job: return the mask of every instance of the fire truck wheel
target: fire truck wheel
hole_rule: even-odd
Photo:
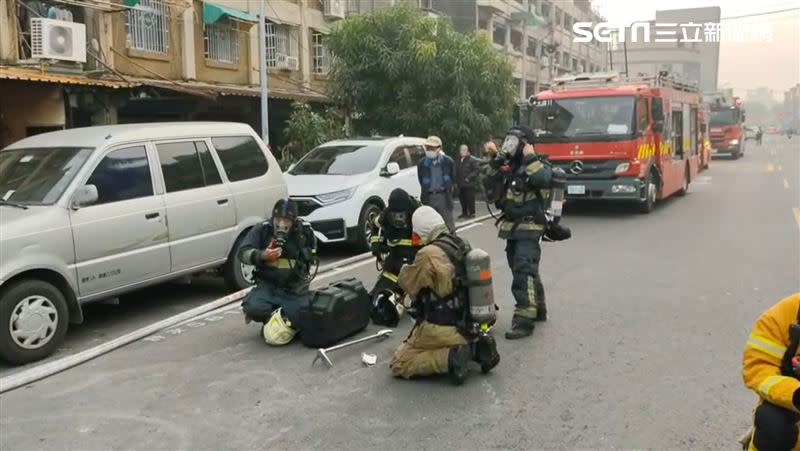
[[[638,207],[639,213],[647,214],[653,211],[656,200],[657,192],[657,187],[655,177],[651,171],[646,177],[644,187],[645,191],[643,199],[639,201]]]
[[[688,166],[687,165],[687,169],[686,169],[682,187],[678,193],[680,196],[684,196],[688,193],[690,184],[690,174]]]
[[[738,160],[742,155],[742,146],[743,145],[739,144],[736,149],[732,154],[732,158],[735,160]]]

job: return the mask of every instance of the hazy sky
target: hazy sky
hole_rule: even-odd
[[[612,23],[629,23],[634,21],[655,19],[655,10],[721,6],[723,27],[725,23],[770,24],[773,30],[772,43],[756,42],[743,43],[722,41],[720,49],[719,80],[720,87],[732,87],[740,95],[744,95],[746,90],[764,86],[772,89],[774,98],[779,101],[783,101],[783,92],[800,81],[800,0],[786,1],[760,0],[640,0],[636,1],[618,0],[594,0],[593,5]],[[764,15],[727,21],[724,18],[780,10],[794,8],[793,11],[778,14]]]

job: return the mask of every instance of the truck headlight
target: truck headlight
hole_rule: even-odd
[[[735,145],[739,144],[739,140],[738,139],[734,139],[730,141],[730,145]]]
[[[629,162],[625,162],[618,165],[615,170],[615,174],[618,174],[627,172],[630,168],[630,164]]]
[[[346,200],[352,197],[357,187],[353,187],[348,189],[327,193],[314,196],[324,205],[328,205],[338,203]]]

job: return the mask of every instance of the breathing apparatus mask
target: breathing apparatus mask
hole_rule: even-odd
[[[524,127],[513,127],[507,134],[501,146],[500,155],[507,160],[513,158],[517,155],[522,153],[522,149],[528,144],[533,144],[534,138],[535,138],[532,131]]]
[[[294,219],[290,218],[282,217],[273,218],[274,234],[275,239],[276,243],[279,247],[283,247],[288,240],[289,236],[294,224]]]
[[[272,214],[272,222],[276,244],[281,248],[286,244],[293,229],[298,216],[298,209],[295,202],[287,199],[281,199],[274,206]]]
[[[388,220],[392,227],[398,230],[410,229],[411,227],[409,216],[408,212],[387,212]]]

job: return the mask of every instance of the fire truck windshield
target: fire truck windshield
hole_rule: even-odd
[[[712,126],[720,126],[733,125],[738,123],[739,114],[737,108],[727,108],[723,109],[713,109],[711,113],[710,124]]]
[[[614,141],[631,139],[635,131],[635,100],[633,96],[607,96],[603,97],[595,97],[539,100],[533,102],[530,118],[530,126],[537,134],[540,142],[573,142],[590,140],[595,141]]]

